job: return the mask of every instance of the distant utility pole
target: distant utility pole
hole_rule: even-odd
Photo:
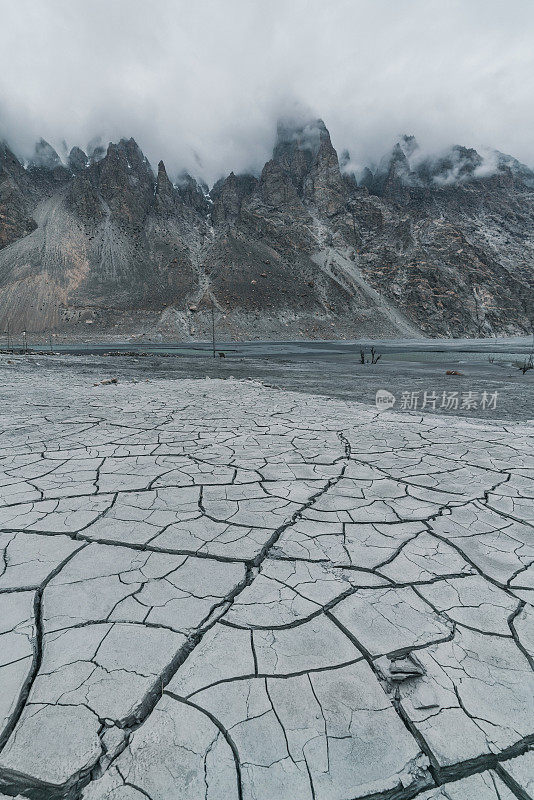
[[[213,297],[211,303],[211,312],[212,334],[212,353],[214,359],[216,357],[215,340],[215,321],[214,306]]]
[[[8,351],[11,349],[10,346],[10,325],[8,321],[7,326],[7,349]]]

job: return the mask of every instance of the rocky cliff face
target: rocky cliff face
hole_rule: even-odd
[[[159,332],[173,338],[203,336],[208,329],[211,304],[217,309],[219,327],[229,336],[272,338],[304,337],[429,335],[470,336],[531,332],[533,321],[532,271],[534,262],[534,173],[511,157],[495,152],[490,159],[460,146],[435,159],[423,158],[413,137],[404,137],[377,167],[351,173],[349,153],[342,154],[342,170],[324,123],[319,120],[302,125],[280,124],[273,154],[259,176],[231,174],[208,191],[187,174],[171,180],[162,161],[156,174],[133,139],[110,144],[107,150],[73,148],[65,165],[50,145],[41,140],[25,167],[5,144],[0,146],[0,330],[79,330],[92,321],[93,328],[122,333]]]

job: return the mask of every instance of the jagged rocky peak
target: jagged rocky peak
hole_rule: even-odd
[[[102,196],[117,219],[122,224],[131,225],[141,224],[153,201],[156,181],[150,165],[135,141],[132,137],[130,140],[122,139],[117,143],[110,143],[107,149],[106,156],[95,164],[93,168],[95,172],[96,182]]]
[[[68,158],[68,165],[71,170],[76,173],[82,171],[89,166],[89,160],[87,154],[82,149],[75,145],[70,151]]]
[[[424,154],[413,136],[403,135],[388,154],[383,157],[373,175],[368,174],[364,177],[360,176],[359,184],[368,186],[373,193],[398,200],[408,199],[409,195],[408,189],[425,189],[459,185],[465,182],[484,178],[498,171],[497,158],[486,159],[474,149],[455,145],[438,154]]]
[[[155,189],[154,190],[154,196],[155,208],[158,213],[165,215],[171,215],[175,214],[178,199],[177,194],[167,173],[164,162],[161,159],[158,165],[158,169]]]
[[[359,188],[371,186],[374,179],[374,175],[370,167],[359,164],[355,164],[348,149],[344,149],[339,156],[339,165],[344,183],[350,195],[353,195]]]
[[[372,184],[374,176],[370,168],[366,166],[362,171],[360,177],[359,185],[363,187],[369,188]]]
[[[153,174],[151,166],[136,142],[133,138],[127,139],[122,138],[118,143],[109,142],[105,159],[109,163],[113,163],[119,168],[127,172],[139,176],[149,176],[153,180]]]
[[[211,208],[212,203],[207,186],[201,184],[187,172],[181,172],[175,183],[174,187],[180,198],[184,204],[192,208],[202,215],[208,214]]]
[[[340,166],[346,185],[353,189],[355,187],[366,187],[376,194],[381,194],[394,188],[399,188],[405,184],[411,185],[417,180],[413,172],[415,164],[420,165],[418,158],[419,144],[414,136],[405,134],[401,136],[389,152],[384,155],[377,165],[353,164],[348,150],[343,151],[340,158]]]
[[[14,157],[14,155],[5,141],[0,140],[0,164],[8,160],[12,157]]]
[[[399,177],[408,175],[411,171],[409,156],[413,153],[416,148],[410,143],[410,147],[406,147],[405,140],[414,137],[406,137],[401,137],[400,141],[396,142],[391,151],[384,156],[379,163],[376,175],[386,178]]]
[[[163,160],[158,163],[158,171],[155,190],[156,199],[160,208],[175,208],[177,204],[187,206],[203,216],[207,215],[211,207],[211,203],[207,186],[203,188],[189,173],[184,172],[180,173],[174,184],[169,178]]]
[[[410,182],[411,169],[409,160],[401,144],[396,142],[389,160],[388,169],[385,178],[385,183],[384,187],[385,191],[393,189],[398,185]]]
[[[515,178],[529,188],[534,188],[534,171],[515,158],[509,155],[496,150],[492,152],[496,160],[497,165],[500,171],[509,171],[512,175]]]
[[[403,152],[408,159],[419,149],[419,145],[414,135],[410,135],[404,134],[401,138],[399,144]]]
[[[278,121],[277,126],[277,136],[273,156],[276,160],[280,160],[286,155],[290,155],[297,150],[306,150],[316,155],[323,139],[329,139],[329,133],[323,120],[319,118],[315,119],[299,120],[293,120],[286,118]]]
[[[350,153],[348,149],[344,149],[339,156],[339,162],[340,170],[343,171],[350,169],[351,158]]]
[[[300,194],[303,190],[305,177],[312,168],[319,153],[323,142],[331,146],[330,137],[325,125],[321,119],[304,122],[285,120],[279,121],[277,127],[277,137],[273,152],[273,160],[281,166],[291,177]]]
[[[321,211],[329,216],[337,213],[346,201],[347,188],[342,178],[337,153],[332,144],[329,132],[322,119],[315,119],[303,122],[289,122],[285,120],[278,123],[277,138],[273,153],[273,161],[281,167],[290,177],[299,195],[304,201],[315,204]]]
[[[45,140],[42,137],[35,145],[34,153],[29,163],[30,167],[52,170],[63,165],[62,164],[61,160],[55,149]]]
[[[23,172],[23,166],[5,141],[0,141],[0,170],[4,169],[10,172],[14,170],[19,173]]]
[[[0,198],[9,196],[13,191],[24,195],[28,201],[36,196],[35,182],[35,175],[28,172],[6,142],[0,142]]]
[[[232,223],[238,218],[244,199],[252,195],[258,185],[258,181],[253,175],[236,175],[232,172],[225,179],[221,179],[215,183],[210,193],[213,203],[212,218],[216,224],[227,223]]]
[[[100,137],[94,137],[88,144],[86,149],[91,165],[95,164],[104,158],[106,154],[106,148],[102,144]]]
[[[155,194],[161,198],[173,197],[174,193],[173,186],[167,174],[164,162],[161,159],[158,165],[158,169]]]
[[[482,156],[474,149],[456,145],[447,152],[432,163],[430,169],[435,183],[439,183],[448,184],[460,182],[476,177],[483,177],[477,174],[483,166],[484,160]]]
[[[0,142],[0,248],[4,247],[33,231],[37,226],[31,215],[28,205],[28,200],[32,195],[32,188],[31,179],[24,169],[22,165],[5,142]]]
[[[150,164],[133,138],[128,139],[121,139],[118,143],[110,142],[107,148],[105,157],[98,161],[96,165],[100,174],[102,183],[108,175],[113,174],[119,182],[120,187],[127,185],[131,187],[136,186],[141,191],[149,187],[153,193],[155,182],[155,177]]]
[[[480,154],[476,149],[458,145],[453,145],[440,153],[427,155],[422,154],[414,136],[403,136],[394,147],[387,166],[390,182],[394,177],[402,184],[413,187],[433,188],[460,185],[466,182],[478,181],[493,176],[504,178],[512,176],[521,183],[534,185],[534,173],[515,159],[497,151],[485,150]],[[377,177],[386,170],[378,169]]]

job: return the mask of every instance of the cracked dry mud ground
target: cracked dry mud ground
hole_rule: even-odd
[[[534,798],[534,430],[523,423],[487,424],[456,419],[378,413],[364,406],[268,389],[253,381],[166,380],[95,387],[88,376],[43,371],[38,382],[34,373],[3,377],[0,429],[0,794],[46,800],[353,800],[357,798],[492,800]]]

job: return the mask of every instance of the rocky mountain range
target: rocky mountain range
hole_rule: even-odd
[[[481,336],[532,333],[534,318],[532,282],[534,258],[534,173],[512,157],[494,151],[490,157],[458,145],[438,157],[424,157],[413,137],[404,136],[376,167],[353,168],[350,153],[337,154],[323,121],[314,120],[306,124],[280,123],[272,156],[259,175],[229,175],[209,189],[186,174],[170,178],[162,161],[155,172],[133,138],[85,152],[75,146],[64,161],[46,141],[37,142],[32,160],[24,164],[5,143],[0,145],[0,331],[63,331],[78,335],[103,332],[181,339],[206,337],[213,305],[219,331],[231,338],[312,338],[422,336]]]

